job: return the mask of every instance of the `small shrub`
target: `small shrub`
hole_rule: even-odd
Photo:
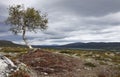
[[[93,55],[91,54],[87,54],[83,56],[87,57],[91,57]]]
[[[81,56],[81,54],[77,54],[76,56]]]
[[[60,53],[70,54],[74,54],[72,52],[63,50],[64,51],[60,51]]]
[[[22,71],[18,71],[13,73],[8,77],[30,77],[26,72]]]
[[[99,64],[102,65],[109,65],[107,63],[100,61]]]
[[[88,62],[89,63],[85,63],[84,65],[90,67],[96,67],[96,65],[92,63]]]

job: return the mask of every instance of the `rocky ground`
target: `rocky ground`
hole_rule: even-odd
[[[9,73],[15,72],[13,71],[17,69],[17,68],[11,60],[4,56],[0,54],[0,77],[8,77]]]
[[[7,51],[7,53],[3,53],[7,50],[2,50],[1,54],[5,55],[6,56],[12,60],[15,64],[19,70],[16,70],[18,71],[11,73],[9,77],[120,77],[120,52],[97,52],[89,51],[67,50],[60,50],[62,51],[57,50],[57,52],[55,52],[56,50],[51,51],[50,49],[48,50],[39,49],[31,51],[32,52],[25,53],[27,52],[18,53],[18,50],[9,48],[12,52],[8,52],[8,48]],[[16,52],[13,53],[13,51],[14,51]]]

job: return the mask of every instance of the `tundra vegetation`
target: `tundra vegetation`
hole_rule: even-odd
[[[44,77],[47,76],[51,76],[55,77],[53,75],[55,72],[56,77],[64,76],[63,74],[63,72],[66,74],[65,72],[67,71],[71,71],[71,73],[69,75],[64,75],[66,76],[65,77],[73,76],[79,74],[79,75],[75,77],[81,76],[79,77],[81,77],[85,75],[87,77],[93,76],[94,77],[119,77],[120,75],[120,52],[116,52],[99,50],[90,50],[72,49],[57,49],[49,48],[41,49],[44,51],[35,52],[30,55],[27,54],[27,51],[29,51],[29,48],[20,47],[16,48],[12,47],[2,47],[2,50],[1,48],[0,52],[3,53],[14,62],[22,56],[20,55],[25,55],[21,57],[25,58],[20,60],[25,63],[29,67],[34,67],[39,65],[39,62],[37,61],[40,61],[40,69],[37,69],[39,67],[36,67],[37,70],[38,71],[42,73],[39,75]],[[20,77],[18,76],[23,75],[23,77],[29,77],[29,73],[23,70],[19,70],[10,76],[11,77]],[[30,60],[36,61],[36,63],[32,64],[31,64]],[[86,71],[88,72],[87,74],[85,73]],[[73,68],[76,70],[73,70],[72,68]],[[76,69],[74,68],[76,67],[77,67]],[[87,76],[88,75],[89,73],[89,76]],[[74,75],[73,73],[74,71]],[[38,56],[40,57],[37,57]],[[102,71],[103,70],[105,71]],[[76,71],[76,74],[75,72]]]

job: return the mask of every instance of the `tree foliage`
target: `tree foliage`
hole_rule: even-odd
[[[11,24],[11,28],[10,29],[13,33],[18,34],[16,33],[21,33],[24,31],[22,30],[31,31],[36,31],[36,29],[38,29],[43,30],[47,28],[48,18],[47,20],[45,13],[44,15],[40,14],[42,12],[38,12],[40,11],[33,9],[35,8],[29,8],[25,9],[24,6],[18,5],[14,6],[10,6],[9,9],[9,16],[7,20],[7,23],[10,24]]]
[[[6,21],[8,25],[9,23],[11,26],[10,30],[15,34],[22,33],[23,37],[23,39],[26,43],[26,38],[25,37],[26,31],[32,31],[36,32],[36,29],[45,30],[47,28],[48,18],[47,20],[47,15],[45,14],[41,14],[41,12],[40,12],[34,8],[24,8],[24,6],[22,5],[13,5],[15,6],[10,6],[9,9],[9,15]]]

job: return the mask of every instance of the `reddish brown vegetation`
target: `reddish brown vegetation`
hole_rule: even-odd
[[[8,77],[30,77],[28,74],[22,71],[18,71],[13,73]]]
[[[20,62],[21,61],[28,65],[29,66],[30,66],[35,70],[39,71],[40,72],[45,72],[49,74],[57,72],[72,71],[72,67],[75,66],[76,66],[76,64],[75,59],[74,61],[72,57],[70,58],[69,56],[69,60],[67,56],[65,56],[53,53],[46,51],[40,50],[36,50],[36,51],[28,53],[24,55],[20,58]]]
[[[101,65],[96,62],[98,61],[96,61],[93,63],[92,64],[90,63],[86,65],[85,64],[86,62],[84,58],[82,59],[83,58],[78,58],[70,56],[62,55],[64,54],[54,53],[50,52],[41,50],[35,50],[37,51],[27,53],[23,55],[19,58],[20,61],[26,64],[26,65],[31,67],[33,71],[35,71],[36,74],[37,72],[37,76],[31,76],[34,77],[46,77],[47,74],[48,76],[49,77],[107,77],[105,76],[110,77],[115,77],[119,75],[117,74],[115,73],[119,73],[118,70],[116,70],[112,67],[108,65]],[[95,65],[97,66],[93,66],[93,64]],[[88,66],[89,64],[89,68]],[[102,71],[104,72],[101,72]]]

